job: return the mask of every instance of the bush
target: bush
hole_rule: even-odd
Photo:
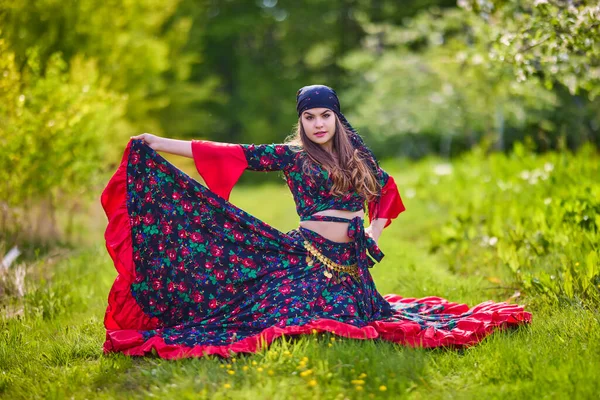
[[[485,264],[495,266],[497,274],[514,284],[517,289],[534,294],[542,294],[541,298],[552,303],[561,301],[590,302],[598,306],[600,301],[600,184],[597,178],[600,174],[598,153],[590,146],[585,146],[576,153],[552,153],[537,155],[527,150],[525,145],[518,143],[511,155],[499,154],[486,155],[479,150],[462,157],[449,174],[439,176],[437,183],[422,181],[416,192],[423,198],[440,196],[440,191],[444,194],[440,201],[451,213],[451,219],[438,231],[432,233],[432,250],[443,252],[455,270],[464,273],[480,273],[468,266]],[[499,277],[487,276],[490,281],[498,283]]]

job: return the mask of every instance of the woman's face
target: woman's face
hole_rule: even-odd
[[[315,108],[304,111],[302,114],[301,120],[305,133],[309,140],[323,146],[330,147],[332,143],[331,140],[335,134],[336,128],[336,121],[335,114],[329,108]]]

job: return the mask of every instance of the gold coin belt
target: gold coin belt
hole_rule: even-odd
[[[360,276],[357,264],[345,265],[338,264],[334,262],[325,256],[316,249],[309,240],[304,240],[303,244],[306,249],[310,254],[306,256],[306,261],[310,267],[315,263],[313,257],[315,258],[323,265],[331,271],[324,270],[323,274],[330,279],[335,275],[330,271],[336,272],[336,280],[339,281],[339,273],[341,272],[346,273],[358,280],[359,276]],[[346,280],[342,278],[341,280]]]

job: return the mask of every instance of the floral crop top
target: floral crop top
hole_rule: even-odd
[[[302,167],[305,155],[300,148],[285,144],[233,144],[199,140],[193,140],[192,145],[192,152],[197,170],[211,190],[227,200],[232,189],[244,170],[263,171],[282,171],[295,201],[297,212],[300,217],[309,216],[318,212],[330,209],[355,211],[364,210],[365,199],[355,191],[336,196],[329,193],[333,183],[326,170],[321,168],[308,178]],[[376,176],[382,188],[379,198],[368,204],[370,221],[376,218],[388,218],[386,226],[405,209],[393,179],[373,160],[376,167]]]

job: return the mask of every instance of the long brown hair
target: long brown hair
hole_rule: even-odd
[[[310,176],[317,166],[327,171],[333,182],[330,193],[334,195],[343,195],[352,189],[358,192],[368,201],[374,199],[381,188],[372,170],[365,160],[363,155],[350,142],[349,135],[351,134],[334,113],[336,120],[336,130],[332,140],[332,152],[327,151],[320,145],[310,140],[306,134],[300,117],[292,135],[286,139],[286,143],[302,147],[307,160],[303,165],[303,172]]]

